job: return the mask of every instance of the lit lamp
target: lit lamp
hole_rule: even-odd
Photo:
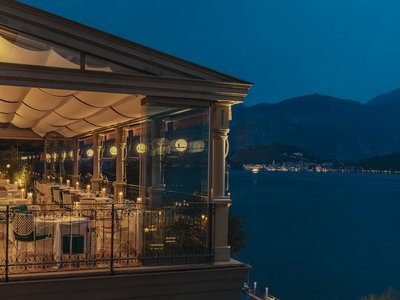
[[[137,197],[137,201],[138,203],[142,202],[142,198],[141,197]]]
[[[116,156],[118,152],[118,150],[116,146],[112,146],[109,151],[112,156]]]
[[[183,152],[187,150],[188,144],[186,140],[184,139],[179,139],[171,141],[170,145],[172,150],[176,152]]]
[[[93,157],[94,153],[93,149],[88,149],[86,152],[86,153],[89,158]]]
[[[11,167],[10,164],[7,164],[6,167],[8,169]]]
[[[123,192],[119,192],[118,197],[119,202],[122,202],[123,198]]]
[[[137,143],[136,149],[137,153],[142,154],[146,152],[146,145],[143,143],[139,143],[138,145]]]
[[[68,180],[70,179],[66,180],[66,184],[69,189],[70,185],[70,180]]]
[[[86,188],[86,192],[89,193],[90,193],[90,185],[87,185]]]

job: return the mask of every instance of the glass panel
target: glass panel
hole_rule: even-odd
[[[206,201],[208,194],[208,109],[193,109],[189,110],[182,110],[173,114],[155,117],[131,129],[128,139],[127,164],[127,183],[138,187],[138,197],[147,203],[156,205],[164,203],[172,203],[176,205],[186,205],[191,202]]]
[[[43,156],[46,166],[46,174],[43,173],[46,180],[50,180],[65,183],[67,179],[71,176],[73,171],[72,150],[72,141],[66,140],[64,141],[47,141],[46,152]]]
[[[72,50],[62,46],[34,37],[0,26],[0,62],[23,64],[65,68],[80,69],[80,52]]]
[[[79,143],[80,163],[79,168],[80,166],[80,178],[83,185],[84,186],[90,184],[91,179],[93,172],[93,157],[94,153],[93,146],[93,140],[90,138],[82,140]]]
[[[12,141],[2,140],[0,144],[0,153],[1,157],[0,164],[0,181],[3,183],[6,179],[10,185],[15,184],[15,187],[24,188],[26,192],[33,190],[33,182],[41,176],[44,165],[41,160],[44,147],[43,141]],[[0,183],[0,198],[4,198],[8,195],[6,189],[2,188]]]

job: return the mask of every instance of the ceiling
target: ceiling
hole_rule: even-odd
[[[34,132],[42,137],[51,132],[55,132],[65,137],[72,137],[133,120],[165,112],[171,109],[167,107],[142,105],[143,95],[136,95],[82,91],[51,89],[35,88],[12,86],[0,86],[0,123],[10,123],[19,128],[30,128]]]

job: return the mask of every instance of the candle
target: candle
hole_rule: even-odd
[[[61,177],[59,177],[60,183],[62,186],[63,182],[63,178]]]
[[[123,192],[119,192],[118,196],[118,200],[121,202],[122,202],[123,196]]]
[[[25,198],[25,189],[21,189],[21,198]]]
[[[18,182],[16,181],[14,181],[14,185],[17,187],[18,186]]]
[[[10,180],[8,178],[7,180],[7,185],[11,184],[10,183]]]
[[[28,201],[32,201],[33,197],[33,193],[29,192],[27,195]]]
[[[102,197],[105,197],[106,195],[106,189],[104,188],[102,188]]]
[[[75,185],[76,189],[79,189],[79,182],[76,182]]]
[[[141,202],[142,200],[142,198],[141,197],[137,197],[137,202]]]
[[[90,185],[87,185],[86,189],[87,193],[90,193]]]
[[[69,189],[70,185],[70,180],[67,180],[66,183],[66,184]]]

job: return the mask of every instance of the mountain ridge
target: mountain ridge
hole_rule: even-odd
[[[262,103],[252,106],[239,105],[233,108],[233,120],[231,124],[231,132],[230,136],[232,152],[241,149],[261,144],[272,144],[276,143],[290,145],[304,149],[311,154],[326,159],[354,161],[373,156],[393,152],[400,150],[400,111],[400,89],[378,96],[365,103],[315,93],[291,98],[275,103]]]

